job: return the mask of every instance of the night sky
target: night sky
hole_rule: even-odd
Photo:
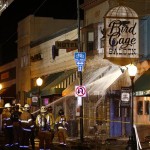
[[[29,15],[34,14],[35,16],[52,17],[58,19],[77,19],[77,0],[14,0],[14,2],[1,14],[0,19],[0,65],[2,65],[12,61],[16,58],[17,58],[17,42],[16,44],[17,38],[17,23]],[[81,18],[83,18],[83,12],[81,9]],[[84,0],[80,0],[80,4],[83,3]]]

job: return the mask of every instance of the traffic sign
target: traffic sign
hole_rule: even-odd
[[[78,71],[81,72],[83,67],[84,66],[78,66]]]
[[[84,66],[85,62],[83,61],[76,61],[76,65],[79,66]]]
[[[84,52],[76,52],[75,51],[74,56],[75,61],[85,61],[86,59],[86,53]]]
[[[75,97],[86,97],[86,87],[84,86],[75,86]]]

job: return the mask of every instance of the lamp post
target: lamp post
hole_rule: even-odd
[[[131,81],[131,94],[132,92],[131,97],[130,109],[131,107],[130,111],[132,112],[130,112],[131,116],[131,135],[130,135],[127,147],[127,150],[135,150],[136,149],[136,145],[135,141],[134,137],[135,139],[134,127],[133,129],[134,121],[134,110],[133,112],[134,108],[133,105],[134,105],[133,101],[133,97],[134,85],[134,79],[137,72],[137,68],[134,64],[130,64],[128,67],[128,71]]]
[[[77,17],[78,31],[78,52],[82,52],[81,48],[80,37],[80,0],[77,0]],[[83,100],[81,96],[80,100],[81,99],[80,114],[80,142],[83,143],[84,141],[84,135],[83,131],[84,133],[83,128]],[[79,83],[82,87],[82,71],[79,71],[79,76],[80,80],[79,78]]]
[[[2,113],[0,113],[0,131],[2,131]],[[1,83],[0,86],[0,91],[1,91],[3,87]],[[0,103],[2,103],[1,94],[0,96]]]
[[[36,81],[37,86],[39,87],[38,95],[39,103],[40,108],[41,106],[41,93],[40,88],[43,83],[43,79],[42,79],[39,77]]]
[[[1,83],[0,84],[0,91],[1,91],[3,87]],[[0,103],[2,103],[1,93],[0,96]]]
[[[2,88],[2,84],[0,84],[0,91]]]

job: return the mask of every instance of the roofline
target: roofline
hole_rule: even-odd
[[[70,26],[62,29],[63,30],[59,30],[59,31],[52,34],[46,37],[33,41],[30,42],[30,47],[32,48],[45,42],[55,38],[69,32],[75,29],[77,29],[78,26],[77,23],[75,24]]]
[[[105,2],[107,0],[93,0],[86,2],[80,5],[81,10],[82,9],[87,9],[92,7],[90,6],[96,6],[98,4]]]

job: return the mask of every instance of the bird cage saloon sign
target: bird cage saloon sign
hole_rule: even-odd
[[[139,26],[138,15],[130,8],[122,6],[120,6],[114,8],[107,13],[105,17],[105,28],[106,32],[105,47],[105,58],[138,58],[139,56]]]

